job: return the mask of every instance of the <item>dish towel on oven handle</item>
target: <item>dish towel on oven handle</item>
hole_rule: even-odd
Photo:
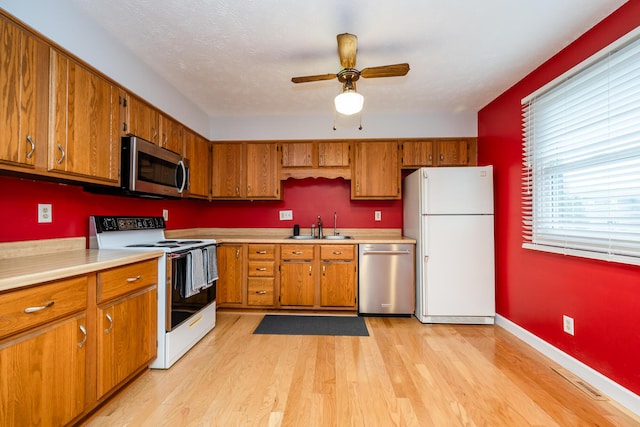
[[[206,276],[203,252],[201,249],[193,249],[187,255],[187,267],[186,282],[181,296],[184,298],[188,298],[198,293],[202,288],[207,287]]]
[[[211,287],[214,281],[218,280],[217,257],[217,246],[209,246],[202,249],[203,253],[207,284],[205,287]]]

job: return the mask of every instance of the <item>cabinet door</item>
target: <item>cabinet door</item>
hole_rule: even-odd
[[[0,425],[7,426],[46,425],[65,425],[84,411],[85,407],[86,326],[86,318],[84,314],[43,327],[39,331],[15,340],[0,342],[0,376],[3,386],[0,395]]]
[[[249,199],[278,199],[280,196],[280,182],[278,172],[277,145],[274,143],[246,143],[246,184],[246,197]]]
[[[243,144],[239,143],[212,143],[212,167],[211,176],[212,198],[236,199],[242,198],[241,188],[243,188],[244,161],[243,150]]]
[[[208,198],[210,191],[210,180],[211,176],[209,171],[210,157],[210,142],[191,131],[185,129],[184,138],[185,156],[189,161],[190,172],[189,175],[190,184],[189,189],[189,197],[202,198]]]
[[[471,148],[469,140],[449,140],[447,141],[439,141],[437,144],[437,162],[438,166],[466,166],[471,164]]]
[[[180,154],[184,154],[183,126],[178,122],[162,114],[159,114],[159,123],[160,133],[158,142],[159,146]]]
[[[4,18],[0,16],[0,57],[2,61],[0,68],[0,90],[2,97],[0,104],[0,162],[29,167],[35,166],[37,157],[46,158],[46,113],[48,94],[46,85],[48,54],[47,46]]]
[[[216,301],[217,305],[224,306],[241,305],[243,301],[242,287],[243,283],[243,249],[242,245],[231,245],[223,244],[217,248],[217,256],[218,272],[219,278],[216,284],[216,290],[217,294]]]
[[[281,143],[281,164],[283,168],[298,167],[313,167],[313,142],[292,142],[290,143]]]
[[[128,133],[139,137],[148,141],[153,142],[159,145],[159,114],[157,110],[137,97],[131,96],[128,103],[129,120]]]
[[[51,54],[51,72],[50,79],[51,89],[50,108],[51,132],[49,136],[49,170],[114,182],[118,182],[120,135],[118,128],[119,118],[119,89],[97,75],[72,60],[52,49]]]
[[[318,142],[318,163],[319,167],[348,167],[350,163],[350,145],[346,142]]]
[[[301,306],[314,306],[315,280],[312,262],[284,262],[280,264],[280,304],[284,306],[286,305]]]
[[[146,366],[150,361],[156,357],[157,289],[154,287],[123,298],[109,305],[98,307],[97,312],[98,337],[97,342],[97,388],[98,398],[102,397],[114,387],[138,370]]]
[[[402,143],[402,167],[413,167],[434,166],[434,142],[431,140],[425,140],[423,141],[406,141]]]
[[[397,199],[401,198],[400,187],[400,169],[398,161],[398,142],[355,142],[354,175],[351,182],[351,199]]]
[[[352,262],[324,262],[321,264],[320,287],[320,304],[324,307],[339,307],[352,308],[356,306],[356,277],[355,264]]]

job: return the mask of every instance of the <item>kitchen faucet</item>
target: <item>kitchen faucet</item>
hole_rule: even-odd
[[[339,234],[339,232],[337,230],[337,212],[334,211],[334,236],[340,235]]]
[[[317,225],[318,231],[318,238],[321,239],[323,238],[323,228],[322,221],[320,215],[318,215],[318,221]]]

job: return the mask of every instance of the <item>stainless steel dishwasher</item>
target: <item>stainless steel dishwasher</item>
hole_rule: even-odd
[[[412,315],[415,307],[415,246],[411,244],[359,244],[359,279],[358,296],[359,306],[358,310],[360,314],[377,314]]]

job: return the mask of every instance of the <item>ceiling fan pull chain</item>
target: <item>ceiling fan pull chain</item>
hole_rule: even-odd
[[[333,126],[333,130],[336,131],[336,123],[337,113],[334,107],[334,113]]]
[[[362,109],[359,114],[359,128],[357,129],[361,130],[363,129],[362,122]]]

